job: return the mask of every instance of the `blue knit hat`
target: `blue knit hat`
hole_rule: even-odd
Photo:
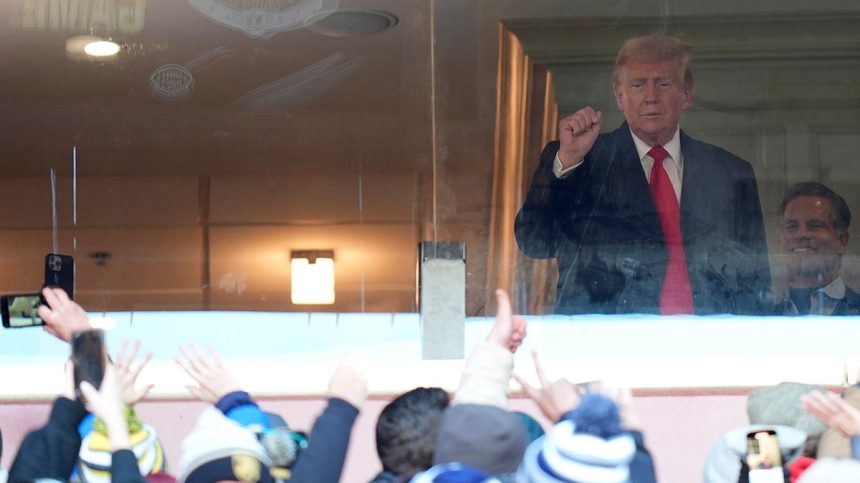
[[[496,483],[500,482],[478,469],[458,463],[447,463],[434,466],[423,472],[416,474],[410,481],[410,483]]]
[[[569,413],[543,437],[531,443],[527,449],[518,473],[519,482],[528,483],[546,483],[569,482],[594,483],[623,483],[629,481],[629,465],[636,452],[634,439],[621,429],[618,409],[614,402],[602,395],[590,394],[585,396],[578,407]]]

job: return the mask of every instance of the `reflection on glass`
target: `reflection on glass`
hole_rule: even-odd
[[[339,6],[339,0],[188,0],[191,5],[211,20],[233,29],[238,30],[253,38],[266,38],[278,33],[302,27],[321,19]]]
[[[786,193],[780,205],[779,216],[779,246],[787,272],[789,292],[777,308],[779,315],[802,315],[807,314],[830,315],[860,315],[860,294],[848,287],[839,274],[843,256],[846,252],[850,236],[848,230],[851,219],[850,209],[843,198],[825,185],[815,182],[804,182],[793,185]]]

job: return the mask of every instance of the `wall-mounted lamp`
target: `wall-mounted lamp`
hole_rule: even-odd
[[[335,303],[334,280],[334,250],[302,250],[300,251],[291,251],[291,300],[293,304],[331,304]]]

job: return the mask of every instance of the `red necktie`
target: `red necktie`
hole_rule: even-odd
[[[689,281],[680,226],[680,208],[674,189],[664,167],[663,162],[668,155],[667,151],[659,145],[652,148],[648,154],[654,159],[650,179],[650,189],[656,205],[662,229],[666,242],[668,257],[666,273],[660,297],[660,311],[662,315],[683,314],[690,314],[694,312],[693,308],[692,293]]]

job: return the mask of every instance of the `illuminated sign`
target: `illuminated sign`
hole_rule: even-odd
[[[108,33],[114,32],[123,33],[137,33],[143,31],[145,15],[145,0],[17,0],[19,4],[19,17],[13,23],[25,30],[37,30]]]

